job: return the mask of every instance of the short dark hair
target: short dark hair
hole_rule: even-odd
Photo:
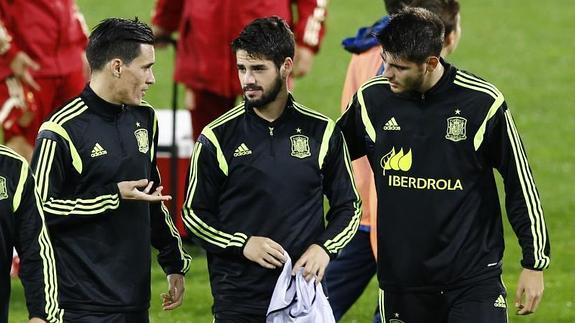
[[[295,44],[294,36],[287,23],[281,18],[277,16],[268,17],[255,19],[242,30],[238,37],[233,40],[231,44],[233,52],[241,50],[245,50],[250,56],[260,58],[272,60],[278,69],[281,66],[287,57],[294,58]]]
[[[135,19],[112,18],[108,18],[101,21],[93,30],[89,38],[86,54],[90,67],[94,71],[102,70],[106,63],[115,58],[120,58],[124,63],[129,64],[141,53],[140,44],[154,44],[154,37],[151,28],[136,17]]]
[[[396,14],[392,15],[388,25],[377,34],[377,38],[382,46],[383,50],[394,57],[403,59],[420,64],[424,62],[430,56],[435,56],[439,57],[443,47],[444,31],[444,27],[442,22],[438,16],[428,10],[420,8],[407,7]]]
[[[409,0],[384,0],[384,4],[387,12],[389,15],[394,14],[398,12],[405,7]]]
[[[442,21],[444,25],[445,31],[445,38],[449,34],[456,29],[457,21],[457,16],[460,11],[460,5],[458,0],[414,0],[409,3],[409,6],[413,7],[417,7],[424,8],[434,13],[439,16]]]

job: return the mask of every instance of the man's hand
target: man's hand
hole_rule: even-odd
[[[29,322],[30,323],[46,323],[46,321],[40,318],[34,317],[30,319]]]
[[[544,289],[544,282],[543,271],[538,271],[527,269],[523,269],[519,277],[517,289],[515,295],[515,307],[518,309],[517,314],[522,315],[527,315],[535,312],[542,298]]]
[[[195,93],[194,92],[191,88],[186,88],[185,91],[185,96],[184,100],[185,108],[191,111],[196,109]]]
[[[40,69],[40,65],[30,58],[26,53],[22,52],[18,52],[10,64],[10,67],[15,77],[19,79],[19,80],[33,88],[34,90],[39,91],[40,87],[38,83],[34,80],[30,73],[30,69],[35,71]]]
[[[307,47],[301,46],[297,46],[295,51],[294,66],[294,70],[293,75],[297,78],[304,76],[310,72],[313,63],[314,55],[313,51]]]
[[[312,244],[299,259],[295,264],[292,271],[292,275],[294,275],[298,272],[300,268],[304,268],[303,274],[306,281],[310,281],[314,277],[316,277],[316,282],[319,283],[323,278],[327,265],[329,264],[330,258],[326,251],[320,246],[316,244]]]
[[[138,200],[152,202],[158,202],[171,200],[173,198],[169,195],[162,195],[161,192],[164,186],[158,186],[154,192],[150,194],[150,191],[153,185],[153,181],[149,181],[146,179],[142,179],[135,181],[125,181],[117,183],[122,199],[129,200]],[[137,188],[144,188],[142,192]]]
[[[168,293],[161,293],[162,301],[162,306],[163,310],[172,310],[178,307],[182,304],[185,288],[184,280],[184,276],[180,274],[169,274],[167,278],[169,285],[169,289]]]
[[[259,264],[262,267],[270,269],[274,269],[283,265],[287,259],[284,255],[284,249],[276,242],[269,238],[257,236],[251,236],[246,243],[243,250],[243,255],[248,259]]]
[[[172,44],[175,44],[175,40],[172,37],[171,33],[164,29],[164,28],[154,25],[152,25],[152,31],[154,35],[155,41],[154,45],[156,48],[163,49]]]

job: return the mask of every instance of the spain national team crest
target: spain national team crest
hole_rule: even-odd
[[[0,200],[3,200],[8,198],[7,186],[7,182],[5,177],[0,176]]]
[[[311,156],[311,153],[309,143],[309,139],[307,136],[301,135],[294,135],[290,137],[291,145],[291,156],[302,159]]]
[[[466,139],[466,125],[467,121],[464,117],[455,116],[447,119],[447,129],[445,138],[452,141],[456,142],[461,141]]]
[[[138,146],[139,151],[145,154],[149,151],[148,131],[145,129],[139,129],[134,132],[134,133],[137,140]]]

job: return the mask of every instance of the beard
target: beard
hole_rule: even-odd
[[[282,78],[278,76],[275,81],[272,88],[267,92],[263,92],[262,96],[258,99],[250,99],[244,95],[244,99],[248,107],[253,108],[261,108],[265,106],[274,101],[277,97],[282,88],[283,82]],[[245,91],[251,89],[257,90],[261,90],[261,87],[253,86],[247,86],[242,89]]]

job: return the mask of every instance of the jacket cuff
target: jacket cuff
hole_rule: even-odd
[[[325,243],[315,243],[318,245],[327,253],[330,258],[330,261],[336,258],[338,254],[336,253],[331,253],[324,244]]]

